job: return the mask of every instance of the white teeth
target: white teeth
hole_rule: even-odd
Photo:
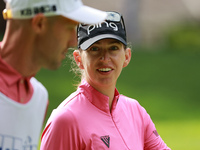
[[[102,68],[97,70],[102,71],[106,71],[104,72],[108,71],[111,71],[113,69],[109,68]]]

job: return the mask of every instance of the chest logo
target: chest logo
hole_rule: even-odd
[[[109,148],[110,143],[110,139],[109,135],[105,135],[107,136],[102,136],[100,137],[102,141],[103,141],[108,148]]]

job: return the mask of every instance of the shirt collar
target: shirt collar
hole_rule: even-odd
[[[78,89],[78,90],[86,96],[91,103],[99,109],[107,113],[110,113],[109,104],[109,97],[101,93],[94,88],[88,83],[84,80],[83,80],[81,84]],[[115,87],[115,92],[114,99],[112,103],[112,107],[111,111],[116,108],[118,97],[119,99],[119,93]]]
[[[0,71],[1,69],[0,75],[4,80],[7,84],[9,86],[16,83],[17,82],[21,79],[25,79],[30,80],[31,77],[24,78],[24,77],[13,68],[2,59],[0,55]]]

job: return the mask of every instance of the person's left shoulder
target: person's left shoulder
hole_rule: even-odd
[[[46,89],[42,83],[38,81],[35,77],[32,77],[30,80],[31,83],[34,89],[35,90],[39,90],[44,93],[48,95],[47,89]]]
[[[129,97],[121,94],[119,97],[119,100],[122,100],[124,102],[134,104],[139,104],[139,103],[136,99],[132,98]]]
[[[126,105],[126,107],[133,109],[135,109],[136,111],[136,109],[140,111],[143,110],[141,111],[146,111],[140,104],[136,99],[132,98],[129,97],[124,95],[120,95],[119,98],[120,103],[124,105]]]

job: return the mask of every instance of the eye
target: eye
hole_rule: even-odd
[[[90,49],[90,51],[98,51],[99,49],[100,48],[96,46],[92,46]]]
[[[118,50],[119,48],[119,47],[115,45],[113,46],[112,46],[108,49],[113,50]]]

